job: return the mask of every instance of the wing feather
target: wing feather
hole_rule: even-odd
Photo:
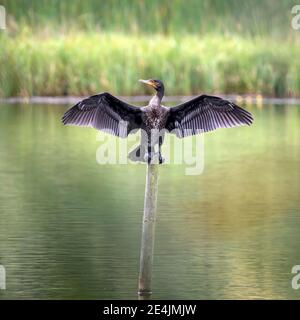
[[[204,132],[212,131],[218,128],[227,128],[245,125],[251,125],[253,121],[252,114],[231,102],[218,97],[205,95],[201,95],[191,100],[170,109],[166,125],[166,129],[171,132],[173,131],[178,137],[182,137],[197,134],[200,130]]]
[[[133,106],[122,101],[108,93],[102,93],[82,100],[65,112],[62,118],[63,125],[73,125],[90,127],[122,137],[127,137],[130,132],[134,129],[140,128],[142,120],[141,117],[141,108]]]

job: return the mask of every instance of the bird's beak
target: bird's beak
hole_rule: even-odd
[[[152,80],[146,80],[140,79],[139,82],[141,82],[150,86],[154,88],[156,88],[156,85],[154,81]]]

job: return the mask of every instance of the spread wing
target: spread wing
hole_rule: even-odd
[[[250,113],[233,103],[218,97],[205,95],[201,95],[191,100],[170,109],[170,110],[166,125],[166,129],[171,133],[175,133],[180,138],[200,133],[201,131],[206,132],[214,130],[218,128],[226,128],[244,125],[251,125],[253,118]]]
[[[63,125],[73,125],[90,127],[122,137],[127,137],[130,132],[134,129],[140,128],[141,122],[141,108],[133,106],[122,101],[108,93],[102,93],[100,94],[94,95],[79,102],[73,107],[66,111],[62,118]]]

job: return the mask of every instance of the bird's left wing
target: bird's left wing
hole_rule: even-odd
[[[116,136],[123,137],[127,137],[130,132],[135,129],[140,128],[141,122],[141,108],[133,106],[122,101],[108,93],[103,93],[94,95],[79,102],[74,106],[65,112],[62,118],[63,125],[72,125],[92,127],[99,130],[110,133]]]
[[[181,138],[202,132],[206,132],[214,130],[218,128],[225,128],[251,124],[253,120],[252,114],[233,103],[218,97],[205,95],[201,95],[191,100],[170,109],[166,124],[166,128],[170,133],[174,133]]]

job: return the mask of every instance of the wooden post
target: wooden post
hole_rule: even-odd
[[[139,296],[143,299],[151,296],[152,292],[151,288],[152,272],[155,232],[156,209],[157,207],[158,179],[158,170],[159,164],[148,164],[147,167],[146,180],[145,193],[144,206],[143,223],[141,243],[140,260],[139,284],[138,291]]]

